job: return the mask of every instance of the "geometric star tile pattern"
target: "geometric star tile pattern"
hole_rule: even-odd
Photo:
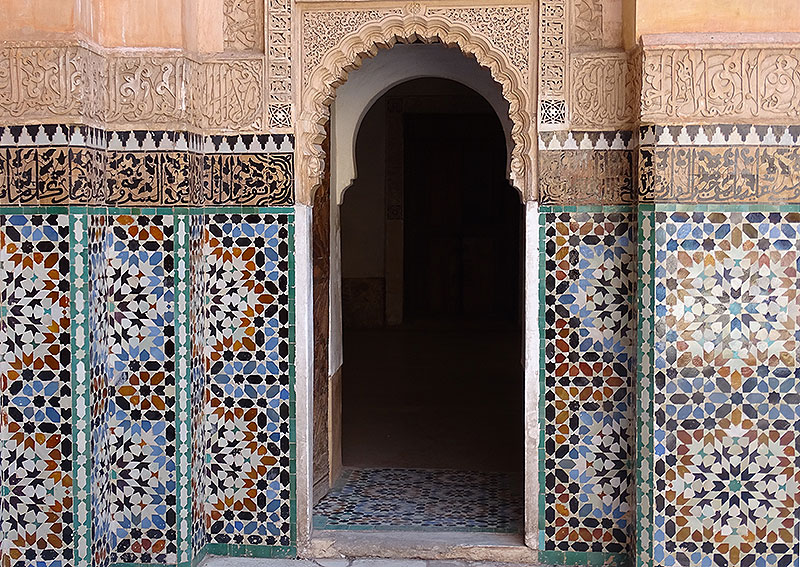
[[[0,349],[4,361],[2,379],[2,416],[4,441],[2,445],[3,483],[2,531],[4,566],[27,567],[31,565],[64,566],[73,564],[73,479],[72,399],[70,295],[70,259],[69,214],[0,214],[0,267],[2,275],[3,334]]]
[[[88,291],[89,313],[88,330],[91,373],[91,515],[92,537],[92,564],[97,567],[106,567],[110,560],[110,494],[109,387],[108,345],[107,335],[109,321],[108,304],[107,246],[109,241],[107,227],[108,217],[104,214],[90,214],[88,237]]]
[[[111,563],[175,563],[177,559],[176,534],[175,369],[174,222],[172,214],[135,215],[115,214],[109,216],[108,287],[110,316],[109,361],[111,376],[110,412],[111,508]]]
[[[206,286],[206,279],[204,251],[205,233],[205,215],[193,213],[190,217],[190,318],[191,352],[190,366],[191,378],[191,493],[192,555],[197,556],[207,542],[205,527],[205,495],[207,491],[208,479],[206,463],[205,419],[206,395],[205,347],[206,320],[205,316]]]
[[[544,404],[544,465],[542,474],[544,495],[544,551],[624,554],[629,551],[632,526],[632,403],[634,359],[635,315],[633,307],[635,276],[635,218],[630,208],[613,207],[566,210],[549,206],[541,215],[542,245],[542,296],[544,323],[542,341]]]
[[[206,528],[210,542],[220,544],[272,545],[289,546],[292,542],[290,478],[291,455],[290,356],[290,216],[283,214],[211,214],[206,217],[205,256],[207,264],[207,408],[206,433],[208,472]]]
[[[800,504],[800,366],[800,256],[800,212],[656,210],[655,215],[655,255],[653,288],[655,297],[653,428],[654,493],[653,560],[656,565],[788,566],[800,563],[799,514]]]

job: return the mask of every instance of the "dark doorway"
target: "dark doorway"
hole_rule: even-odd
[[[506,143],[503,128],[494,110],[480,95],[458,83],[439,79],[420,79],[397,86],[376,102],[363,121],[357,144],[358,179],[347,192],[341,209],[344,341],[342,413],[343,478],[315,509],[315,526],[329,528],[358,525],[378,529],[403,528],[459,529],[508,532],[522,530],[523,412],[521,276],[521,206],[518,194],[506,181]]]

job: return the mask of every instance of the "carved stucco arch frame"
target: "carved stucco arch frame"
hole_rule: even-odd
[[[450,47],[456,47],[466,55],[472,55],[481,66],[489,69],[492,77],[501,87],[503,96],[509,103],[508,116],[512,124],[511,136],[513,143],[509,164],[508,179],[520,193],[523,202],[537,199],[532,141],[536,135],[530,131],[534,127],[529,110],[529,95],[525,79],[510,61],[508,56],[492,44],[490,40],[463,23],[454,21],[440,15],[425,15],[425,9],[416,3],[404,8],[403,14],[392,14],[363,25],[357,31],[347,34],[332,48],[325,53],[311,73],[300,97],[297,144],[298,201],[309,205],[317,188],[321,187],[326,157],[322,147],[326,135],[325,127],[330,117],[330,105],[334,99],[336,88],[347,80],[348,72],[359,67],[363,59],[376,55],[379,49],[391,47],[397,43],[420,41],[428,43],[439,42]]]

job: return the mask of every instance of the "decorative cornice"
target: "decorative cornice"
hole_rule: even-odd
[[[708,125],[645,126],[640,129],[640,145],[645,146],[759,146],[765,145],[782,146],[800,146],[800,126],[735,124],[713,124]]]
[[[55,122],[76,123],[111,129],[147,127],[212,133],[263,132],[267,127],[268,97],[265,87],[265,55],[256,53],[239,53],[234,56],[204,58],[174,50],[133,50],[105,49],[83,43],[70,44],[62,42],[48,45],[39,43],[7,44],[0,49],[0,124],[35,124]],[[284,119],[281,125],[291,124]]]
[[[515,64],[530,41],[530,32],[521,31],[531,27],[530,10],[525,7],[487,6],[430,10],[414,1],[402,9],[333,11],[313,10],[302,15],[304,85],[302,90],[298,139],[299,201],[310,204],[315,189],[321,185],[324,168],[324,153],[321,146],[330,112],[329,105],[335,94],[335,88],[345,80],[348,71],[359,66],[362,58],[370,56],[380,47],[406,41],[435,41],[459,47],[463,52],[473,55],[479,64],[489,69],[509,103],[509,117],[513,125],[511,135],[514,144],[510,162],[510,179],[526,199],[535,198],[530,151],[535,130],[529,111],[530,90],[529,76]],[[513,18],[515,26],[506,30],[519,48],[507,53],[508,38],[499,46],[486,33],[487,21],[493,26],[499,21],[508,21]]]
[[[692,203],[769,203],[773,204],[800,203],[800,147],[758,146],[715,146],[693,147],[676,146],[672,147],[645,147],[639,151],[639,200],[645,202]]]
[[[687,124],[733,122],[785,123],[800,116],[800,44],[754,45],[732,44],[724,45],[668,45],[656,43],[659,38],[643,38],[643,52],[641,114],[642,122],[656,124]],[[680,37],[665,36],[659,39],[677,41]],[[728,40],[742,38],[735,36]]]
[[[560,131],[556,132],[538,132],[538,146],[540,150],[631,150],[636,148],[636,139],[633,131]]]

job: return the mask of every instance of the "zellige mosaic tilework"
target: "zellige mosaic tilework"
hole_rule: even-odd
[[[522,529],[523,507],[522,480],[506,473],[469,471],[420,469],[351,469],[345,471],[337,485],[314,508],[314,527],[321,529],[347,529],[390,530],[419,529],[455,531],[518,532]]]
[[[206,528],[210,544],[290,547],[293,543],[291,476],[293,453],[291,430],[293,420],[291,360],[293,332],[291,325],[291,216],[284,213],[254,213],[244,214],[208,214],[206,226],[208,362],[207,452],[209,456]]]
[[[686,208],[657,205],[649,215],[653,222],[652,290],[655,322],[650,341],[645,333],[641,347],[652,359],[652,409],[644,407],[644,418],[652,418],[652,438],[643,438],[639,456],[654,463],[645,467],[652,482],[652,517],[645,519],[653,536],[643,538],[639,564],[699,566],[703,565],[764,566],[794,565],[800,562],[799,507],[800,462],[798,441],[800,386],[797,362],[800,358],[800,306],[798,300],[800,257],[800,208]],[[651,442],[652,452],[641,448]]]
[[[542,469],[543,511],[543,560],[563,563],[566,553],[578,559],[580,553],[609,553],[609,560],[622,562],[629,551],[632,519],[631,439],[634,321],[633,298],[635,281],[634,254],[635,217],[629,207],[551,207],[542,209],[540,224],[542,239],[541,280],[543,335],[542,363],[544,460]]]
[[[4,562],[12,567],[27,567],[31,565],[66,566],[74,564],[74,514],[82,510],[75,502],[75,487],[88,483],[88,468],[82,468],[73,458],[74,442],[89,443],[82,430],[74,430],[75,409],[82,408],[85,421],[87,407],[77,401],[88,395],[88,383],[75,376],[72,355],[70,303],[70,272],[71,258],[70,219],[65,211],[44,211],[34,214],[5,210],[0,216],[0,264],[3,292],[2,382],[3,400],[3,550]],[[84,512],[77,520],[82,524],[86,518]]]

